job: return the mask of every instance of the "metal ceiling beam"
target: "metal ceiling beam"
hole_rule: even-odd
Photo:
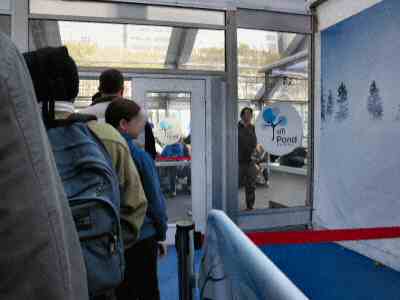
[[[173,28],[170,39],[167,53],[166,58],[165,64],[168,68],[177,69],[182,65],[188,62],[192,53],[194,45],[198,31],[198,29]]]
[[[308,57],[308,50],[305,50],[298,53],[284,58],[276,62],[270,64],[262,68],[259,72],[262,73],[266,73],[273,70],[274,69],[280,68],[281,69],[293,64],[306,60]]]

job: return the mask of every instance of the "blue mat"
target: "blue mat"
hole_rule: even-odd
[[[175,247],[169,247],[167,256],[159,261],[158,273],[160,286],[161,300],[179,300],[178,281],[177,260],[177,256],[176,252]],[[198,251],[195,254],[195,261],[196,271],[197,273],[200,264],[202,252]]]
[[[373,261],[352,251],[344,248],[336,244],[315,244],[311,245],[283,245],[264,246],[260,247],[263,252],[297,285],[310,299],[317,300],[345,300],[349,299],[354,300],[395,300],[400,299],[400,273],[386,267],[377,264]]]

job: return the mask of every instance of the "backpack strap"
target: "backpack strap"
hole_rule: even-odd
[[[53,126],[51,127],[66,127],[78,122],[83,123],[87,123],[91,121],[97,121],[97,117],[93,115],[84,114],[74,113],[75,114],[71,114],[67,119],[55,120],[53,122]]]

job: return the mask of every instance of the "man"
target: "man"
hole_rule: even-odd
[[[27,299],[32,300],[52,299],[63,300],[88,300],[86,272],[78,238],[65,194],[55,164],[54,159],[40,115],[35,94],[30,77],[23,58],[9,39],[0,33],[0,49],[1,54],[0,69],[0,187],[1,194],[0,209],[0,299],[15,300]]]
[[[239,178],[240,186],[244,185],[245,189],[246,205],[247,210],[251,210],[254,209],[255,201],[256,179],[256,169],[254,161],[252,159],[252,155],[256,148],[257,144],[257,139],[255,131],[255,127],[252,125],[253,111],[251,108],[247,107],[242,110],[240,114],[241,120],[238,126],[239,169]]]
[[[92,97],[92,105],[87,108],[80,111],[81,114],[95,115],[100,122],[105,122],[105,112],[110,103],[114,100],[123,96],[124,92],[124,78],[122,73],[116,69],[108,69],[101,74],[99,79],[100,83],[98,90],[100,90]],[[149,122],[146,122],[144,134],[144,139],[145,139],[143,147],[144,147],[146,152],[150,154],[153,159],[157,158],[156,157],[155,141],[151,125]]]
[[[124,78],[121,72],[115,69],[108,69],[101,74],[99,79],[100,83],[99,88],[99,92],[93,97],[93,101],[91,106],[87,108],[80,111],[80,113],[84,114],[95,115],[99,121],[104,122],[104,118],[105,112],[109,104],[117,97],[122,97],[124,92]]]

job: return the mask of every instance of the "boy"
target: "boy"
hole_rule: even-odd
[[[122,98],[120,99],[115,99],[108,107],[105,114],[105,121],[120,132],[127,142],[132,156],[139,171],[146,196],[148,200],[148,207],[145,220],[140,233],[138,242],[132,247],[126,250],[126,274],[124,282],[117,293],[118,299],[153,300],[160,300],[157,273],[157,260],[159,247],[161,250],[161,255],[165,255],[165,247],[158,243],[166,240],[167,220],[165,199],[161,191],[159,179],[155,164],[152,158],[142,149],[133,142],[133,139],[137,138],[142,131],[145,125],[145,118],[140,108],[135,102]]]

